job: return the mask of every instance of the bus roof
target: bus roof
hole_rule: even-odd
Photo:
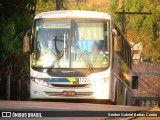
[[[91,11],[77,10],[62,10],[58,11],[53,11],[47,12],[43,12],[37,15],[36,15],[34,19],[49,18],[91,18],[95,19],[93,18],[98,19],[111,19],[111,16],[109,14],[102,12]]]

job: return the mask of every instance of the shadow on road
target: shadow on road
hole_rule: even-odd
[[[112,106],[113,103],[107,100],[102,100],[88,99],[84,100],[86,99],[54,99],[50,100],[42,99],[44,100],[40,99],[42,100],[38,99],[35,99],[30,101],[34,101],[47,102],[61,102],[74,103],[86,103],[99,104],[111,104]]]

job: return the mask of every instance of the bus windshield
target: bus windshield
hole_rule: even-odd
[[[105,68],[108,66],[109,60],[108,56],[109,40],[109,21],[99,20],[36,20],[34,30],[34,35],[33,58],[32,66],[37,67],[54,69],[55,68]]]

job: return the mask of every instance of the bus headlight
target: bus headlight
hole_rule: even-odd
[[[107,77],[108,78],[104,78],[99,80],[95,80],[95,82],[91,83],[91,85],[92,87],[99,86],[103,85],[105,83],[110,79]]]
[[[54,87],[51,85],[47,82],[41,79],[33,78],[31,78],[31,80],[38,84],[42,86],[49,87]]]
[[[97,80],[97,81],[92,83],[92,88],[91,88],[94,92],[94,94],[93,94],[95,98],[100,99],[107,99],[109,96],[109,78],[102,78],[104,79]]]

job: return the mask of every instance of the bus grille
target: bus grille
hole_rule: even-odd
[[[76,92],[75,96],[88,96],[93,95],[93,92]],[[45,90],[45,94],[47,94],[49,96],[63,96],[63,93],[61,92],[46,92]]]

